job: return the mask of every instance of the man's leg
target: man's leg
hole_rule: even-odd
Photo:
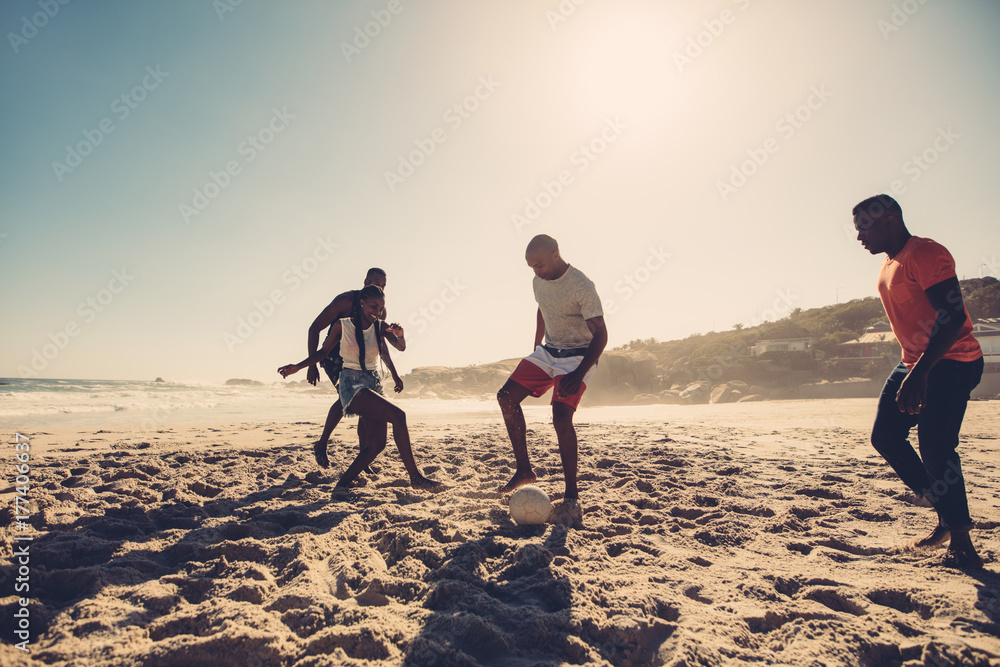
[[[329,468],[329,462],[327,452],[329,438],[343,416],[343,408],[339,396],[337,400],[330,408],[320,439],[313,444],[315,460],[322,468]],[[336,347],[327,357],[321,361],[320,365],[327,374],[336,391],[340,372],[342,368],[342,360],[339,356],[339,347]]]
[[[930,482],[924,464],[908,440],[909,431],[918,423],[918,417],[900,411],[896,402],[896,395],[909,370],[901,362],[889,375],[880,395],[875,422],[872,429],[871,440],[873,445],[915,495],[927,498],[930,494]],[[915,542],[912,546],[919,548],[927,548],[937,546],[948,540],[949,534],[939,514],[939,523],[928,536]]]
[[[516,467],[515,474],[509,482],[497,491],[504,493],[508,493],[519,487],[534,482],[537,478],[531,467],[528,456],[526,438],[526,424],[520,404],[531,392],[527,388],[512,380],[508,380],[499,391],[497,397],[511,443],[514,451]]]
[[[929,481],[922,461],[908,440],[909,431],[917,424],[917,416],[901,412],[896,403],[896,395],[903,380],[909,371],[901,363],[889,376],[882,390],[878,404],[876,418],[872,429],[871,440],[873,446],[891,466],[907,486],[919,497],[929,493]]]
[[[918,433],[921,456],[928,475],[930,493],[943,525],[949,530],[951,538],[949,551],[960,565],[978,567],[983,565],[968,535],[972,525],[960,458],[957,451],[960,430],[971,392],[981,377],[981,363],[942,360],[929,373],[926,403],[919,416]]]
[[[314,443],[314,454],[317,462],[321,467],[325,468],[329,467],[329,462],[327,454],[327,447],[330,436],[337,425],[343,416],[343,410],[341,402],[339,398],[330,408],[320,439]]]
[[[557,401],[552,403],[553,413],[553,424],[555,428],[565,479],[565,496],[567,500],[578,499],[577,475],[578,471],[578,441],[573,422],[573,416],[575,412],[575,408],[568,404]]]

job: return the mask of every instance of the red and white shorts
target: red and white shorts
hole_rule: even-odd
[[[539,345],[532,354],[522,360],[512,374],[509,379],[529,390],[534,397],[540,397],[553,387],[561,377],[577,369],[583,359],[583,355],[561,358],[553,356],[545,347]],[[591,378],[596,370],[596,366],[592,366],[587,372],[577,392],[570,396],[560,397],[553,391],[552,402],[561,402],[569,405],[575,409],[578,405],[586,388],[586,384]]]

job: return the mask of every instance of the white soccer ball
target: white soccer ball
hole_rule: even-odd
[[[527,485],[516,490],[510,498],[509,509],[512,519],[519,525],[529,525],[545,523],[550,514],[552,507],[550,500],[545,492],[537,486]]]

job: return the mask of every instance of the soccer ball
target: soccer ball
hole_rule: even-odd
[[[552,506],[547,494],[537,486],[528,485],[515,490],[510,499],[509,508],[512,519],[519,525],[544,524],[551,513]]]

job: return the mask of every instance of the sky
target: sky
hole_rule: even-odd
[[[454,0],[294,1],[234,0],[121,1],[7,0],[0,10],[0,296],[0,376],[221,382],[229,378],[277,381],[276,367],[305,358],[307,327],[337,293],[360,287],[369,266],[385,268],[388,318],[404,326],[409,348],[392,356],[398,369],[483,363],[530,354],[536,313],[524,248],[535,233],[556,237],[564,258],[593,279],[604,304],[610,348],[641,337],[667,340],[782,318],[792,311],[874,296],[878,263],[854,239],[850,210],[858,201],[883,191],[897,196],[910,230],[949,247],[961,278],[1000,274],[1000,211],[995,174],[1000,148],[1000,3],[993,0],[670,0]]]

